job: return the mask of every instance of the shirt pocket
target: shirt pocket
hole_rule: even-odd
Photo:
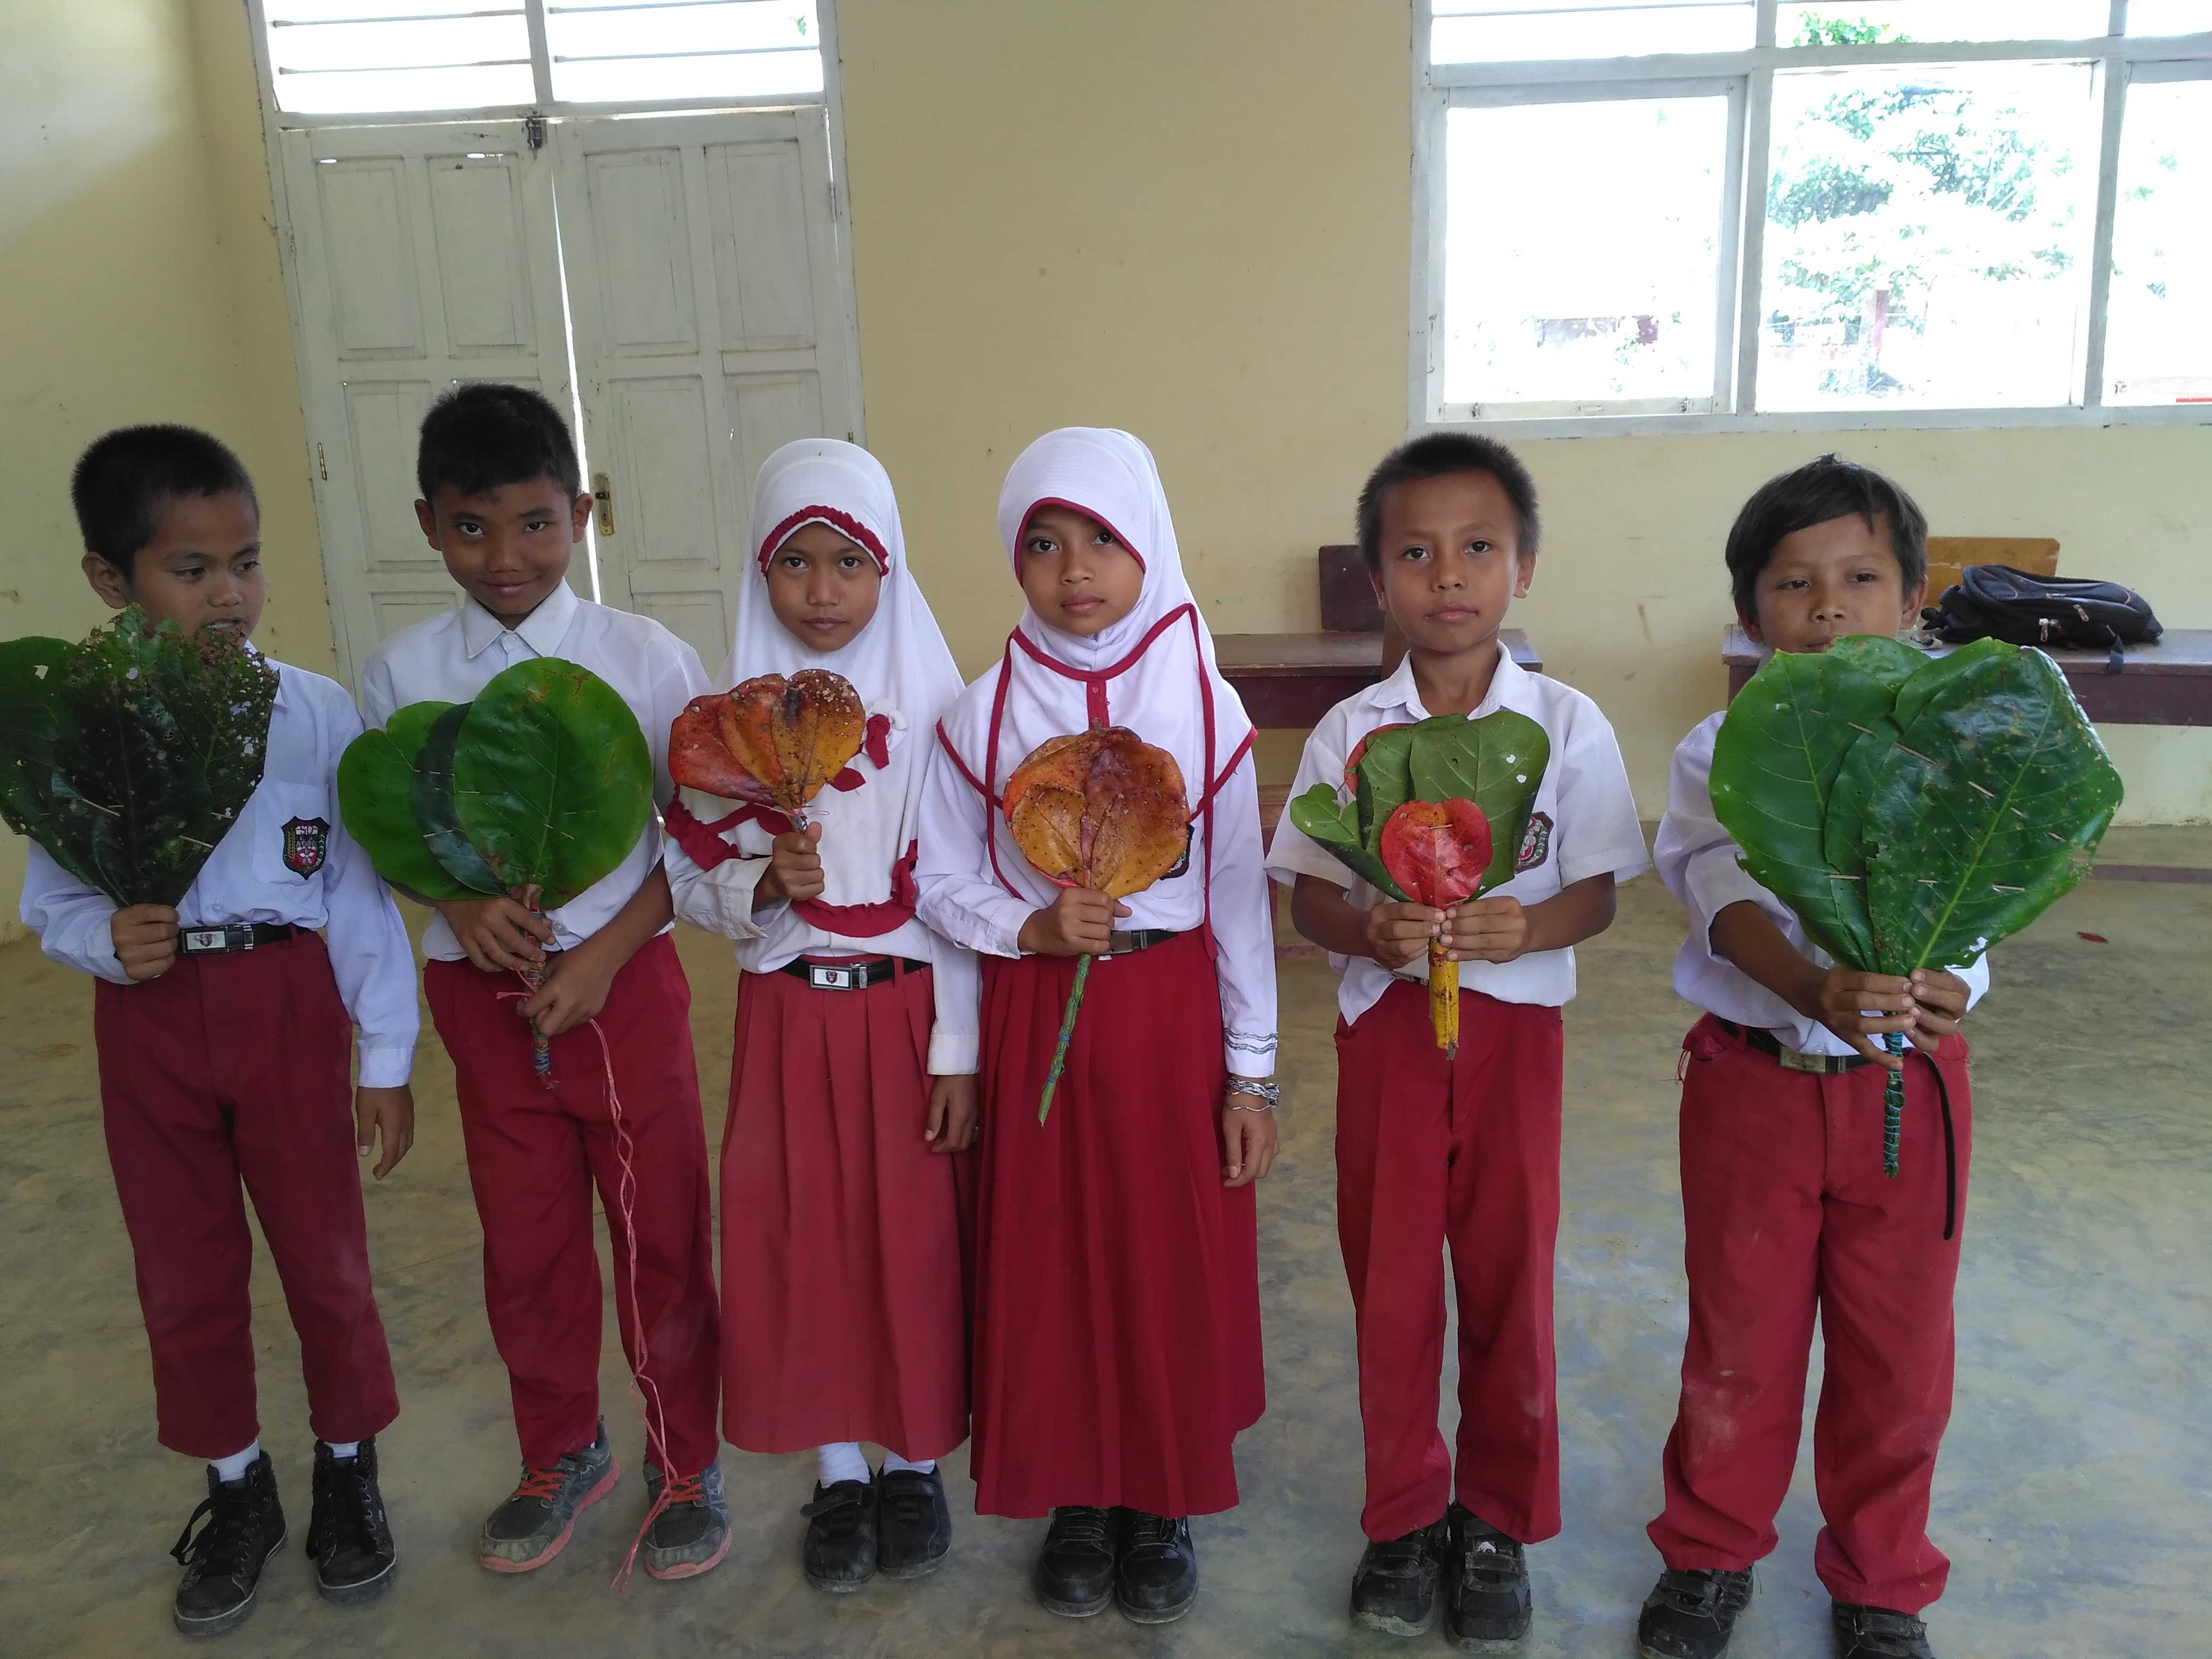
[[[321,875],[329,856],[335,816],[331,791],[325,786],[264,778],[249,810],[247,827],[252,836],[252,866],[257,882],[276,894],[321,892]]]

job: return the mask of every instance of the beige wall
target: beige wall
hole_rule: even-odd
[[[1405,432],[1409,185],[1407,4],[1402,0],[1137,0],[1036,5],[1033,0],[840,0],[838,10],[869,440],[897,482],[908,534],[955,650],[971,672],[990,660],[1018,608],[993,524],[997,489],[1012,454],[1043,428],[1071,422],[1129,426],[1158,454],[1194,585],[1217,630],[1316,627],[1313,548],[1348,537],[1352,501],[1366,468]],[[1645,812],[1657,813],[1672,744],[1724,694],[1717,640],[1729,613],[1718,552],[1734,509],[1762,478],[1831,447],[1897,473],[1944,533],[2057,536],[2064,568],[2104,573],[2146,588],[2170,623],[2212,623],[2212,429],[2130,429],[1550,440],[1522,445],[1545,496],[1547,550],[1530,599],[1516,611],[1559,675],[1597,697],[1616,726]],[[2129,786],[2128,822],[2212,818],[2212,732],[2107,731]],[[1278,740],[1262,757],[1279,777],[1296,749]]]
[[[0,558],[0,638],[39,632],[76,637],[106,615],[76,568],[82,548],[68,496],[68,471],[86,442],[114,425],[168,419],[205,427],[234,445],[255,477],[263,500],[271,597],[259,639],[277,654],[326,671],[333,659],[271,215],[241,0],[0,0],[0,483],[10,506],[10,533]],[[0,832],[0,938],[12,937],[23,843]],[[216,46],[209,87],[222,96],[214,119],[205,118],[195,42]]]

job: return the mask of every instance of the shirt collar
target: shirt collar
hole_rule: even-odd
[[[521,623],[511,630],[473,598],[465,600],[461,611],[465,656],[472,660],[505,633],[514,632],[537,657],[554,656],[566,635],[581,602],[566,580],[562,580]]]
[[[1393,674],[1364,693],[1369,707],[1382,714],[1403,712],[1415,721],[1430,717],[1421,704],[1410,651]],[[1503,707],[1519,707],[1528,672],[1516,663],[1502,637],[1496,641],[1499,661],[1482,703],[1467,717],[1477,719]]]

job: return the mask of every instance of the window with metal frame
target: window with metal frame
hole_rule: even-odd
[[[1414,220],[1410,404],[1413,424],[1517,422],[1531,433],[2212,420],[2212,0],[1414,0]]]
[[[819,23],[815,0],[256,0],[276,107],[289,117],[359,118],[426,113],[506,114],[817,101],[824,88]]]

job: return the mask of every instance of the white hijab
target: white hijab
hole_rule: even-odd
[[[807,811],[823,826],[823,902],[831,905],[878,904],[892,894],[892,871],[915,841],[933,726],[963,689],[962,677],[908,566],[895,493],[882,465],[857,446],[829,439],[805,439],[785,445],[764,461],[755,485],[750,534],[754,575],[741,599],[726,686],[763,675],[819,669],[838,673],[852,684],[872,719],[885,721],[886,761],[879,769],[865,751],[851,763],[863,782],[853,791],[824,788]],[[812,522],[825,525],[866,550],[882,574],[877,611],[863,629],[841,648],[826,653],[811,649],[775,619],[764,586],[769,562],[793,532]],[[734,833],[740,852],[755,857],[768,853],[772,837],[765,826],[748,822]],[[709,822],[728,811],[729,805],[702,796],[691,810]]]
[[[1067,427],[1041,436],[1012,463],[1001,493],[997,520],[1012,568],[1019,578],[1024,528],[1038,507],[1060,504],[1104,524],[1144,568],[1141,595],[1130,614],[1088,639],[1050,627],[1026,608],[1002,661],[943,723],[945,741],[970,777],[988,782],[997,861],[1006,876],[1026,864],[1012,847],[995,805],[1012,769],[1044,741],[1102,724],[1124,726],[1176,758],[1193,810],[1205,806],[1249,745],[1254,730],[1238,697],[1216,667],[1212,641],[1188,586],[1158,470],[1150,450],[1133,434],[1115,429]],[[1193,846],[1192,872],[1201,866],[1200,848]]]

